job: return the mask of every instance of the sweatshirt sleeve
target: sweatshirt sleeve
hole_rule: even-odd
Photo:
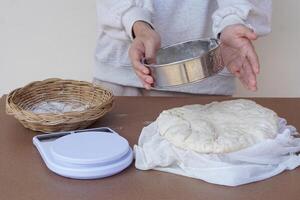
[[[242,24],[252,29],[256,33],[260,36],[266,35],[271,32],[271,22],[272,4],[272,0],[217,0],[218,4],[218,9],[214,12],[213,17],[213,32],[215,37],[227,26],[237,24]]]
[[[132,27],[135,21],[145,21],[151,25],[151,19],[153,8],[152,0],[97,0],[97,15],[98,27],[107,34],[115,38],[124,40],[128,40],[132,39]]]

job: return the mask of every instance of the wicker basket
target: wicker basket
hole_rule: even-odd
[[[109,111],[112,107],[113,103],[113,97],[112,93],[100,87],[87,82],[82,81],[55,79],[48,79],[46,80],[33,82],[22,88],[17,89],[11,92],[6,99],[6,111],[7,113],[15,116],[25,127],[35,131],[48,132],[66,131],[86,128]],[[57,102],[69,104],[78,103],[85,106],[84,109],[59,113],[47,112],[49,113],[38,113],[33,110],[37,104],[40,104],[44,102]]]

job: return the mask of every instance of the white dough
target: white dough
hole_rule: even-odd
[[[215,102],[205,105],[189,105],[168,110],[162,112],[157,119],[159,133],[165,138],[176,146],[181,148],[195,151],[201,153],[225,153],[239,150],[255,144],[267,139],[271,139],[275,138],[278,132],[278,121],[279,119],[276,113],[269,109],[261,106],[250,100],[238,99],[239,100],[234,100],[219,102]]]

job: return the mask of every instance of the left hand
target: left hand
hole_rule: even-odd
[[[252,41],[257,39],[257,35],[252,30],[247,27],[243,25],[230,25],[224,29],[221,33],[220,42],[221,40],[221,51],[223,60],[225,65],[231,73],[238,77],[244,86],[248,89],[252,91],[257,91],[257,81],[256,76],[258,75],[260,67],[258,57],[254,48]]]

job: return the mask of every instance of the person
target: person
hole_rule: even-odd
[[[246,88],[252,91],[257,90],[257,77],[260,67],[258,57],[252,42],[259,37],[270,33],[272,3],[271,0],[189,0],[185,1],[173,0],[97,0],[97,7],[98,35],[95,53],[94,82],[111,90],[117,96],[139,96],[143,95],[150,96],[172,96],[208,94],[219,95],[233,95],[235,90],[235,76],[239,79]],[[154,81],[148,68],[141,63],[143,56],[149,60],[155,60],[156,53],[160,47],[182,42],[202,38],[219,38],[221,45],[222,57],[226,66],[220,73],[196,83],[175,87],[171,87],[165,90],[158,90],[150,87]]]

